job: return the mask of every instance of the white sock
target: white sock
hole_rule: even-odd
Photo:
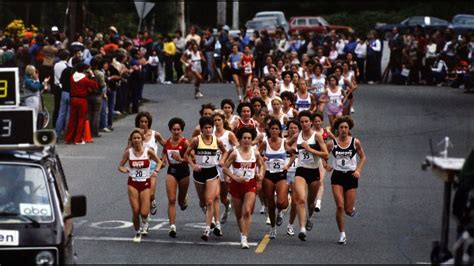
[[[345,232],[341,232],[340,234],[341,238],[343,235],[345,238],[345,235],[346,237]]]
[[[210,231],[210,226],[208,225],[206,225],[205,229],[206,231]]]
[[[242,235],[241,238],[241,242],[246,241],[247,241],[247,237]]]
[[[306,228],[305,227],[301,227],[300,232],[307,234],[306,233]]]

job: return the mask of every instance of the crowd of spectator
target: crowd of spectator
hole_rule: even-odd
[[[184,34],[179,30],[171,34],[153,36],[147,31],[139,32],[134,36],[122,34],[112,25],[106,32],[97,32],[88,28],[71,41],[55,26],[48,32],[25,36],[12,36],[0,30],[0,67],[18,67],[22,81],[22,88],[27,92],[25,101],[41,112],[41,101],[28,99],[32,95],[38,96],[41,91],[48,91],[54,95],[54,109],[52,113],[52,122],[58,136],[66,134],[71,108],[71,99],[78,97],[76,92],[72,92],[75,72],[79,72],[97,83],[97,89],[93,86],[86,89],[85,94],[78,96],[87,99],[88,108],[82,108],[81,118],[90,120],[93,136],[100,137],[99,133],[113,130],[113,116],[123,113],[137,113],[145,83],[168,84],[191,81],[192,77],[186,74],[188,65],[183,58],[191,44],[196,44],[203,56],[201,61],[203,82],[217,82],[238,83],[233,74],[233,46],[240,53],[253,56],[251,73],[261,81],[271,79],[276,84],[283,83],[282,72],[291,71],[308,81],[309,65],[321,64],[324,75],[328,76],[346,62],[354,73],[357,84],[387,82],[406,85],[412,84],[447,85],[469,90],[473,87],[474,63],[474,34],[457,35],[451,30],[431,32],[423,32],[423,27],[418,27],[412,32],[400,33],[397,28],[393,28],[393,35],[386,48],[375,30],[359,36],[331,31],[326,34],[287,32],[280,28],[272,35],[265,31],[254,31],[248,36],[246,27],[241,27],[239,33],[232,33],[227,25],[217,29],[206,27],[199,31],[196,26],[191,26],[189,33]],[[383,49],[390,49],[390,61],[386,69],[382,74],[381,63]],[[237,88],[245,94],[251,84],[241,81]]]

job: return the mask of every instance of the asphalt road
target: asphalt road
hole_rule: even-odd
[[[126,177],[116,170],[129,133],[134,126],[134,116],[128,116],[114,124],[115,132],[105,133],[92,144],[74,146],[58,145],[72,194],[86,194],[88,201],[88,215],[75,220],[76,249],[79,263],[283,263],[287,264],[302,263],[410,263],[429,262],[432,241],[440,239],[443,187],[443,183],[429,171],[422,171],[420,165],[429,153],[429,137],[436,144],[446,136],[450,137],[455,146],[448,152],[450,156],[465,157],[474,146],[474,95],[463,94],[462,90],[443,87],[409,87],[385,85],[363,85],[356,93],[353,135],[361,140],[367,155],[367,163],[360,180],[356,205],[358,210],[357,217],[347,219],[347,230],[348,244],[344,246],[337,245],[338,233],[335,218],[335,206],[330,189],[330,177],[325,179],[326,192],[323,199],[322,211],[314,219],[314,228],[308,235],[306,243],[286,235],[287,216],[278,231],[277,239],[271,240],[262,253],[256,253],[257,245],[269,231],[269,226],[265,225],[265,216],[258,213],[261,204],[257,202],[249,239],[251,246],[250,250],[240,250],[239,245],[239,231],[233,214],[223,228],[224,236],[219,238],[212,236],[206,244],[200,238],[204,224],[204,217],[198,205],[194,184],[189,185],[190,205],[186,211],[177,211],[178,239],[169,238],[166,208],[167,202],[163,179],[166,171],[160,172],[157,191],[159,205],[158,212],[151,222],[150,235],[139,244],[131,242],[134,233],[131,224],[131,213],[126,190]],[[169,137],[167,125],[170,118],[178,116],[186,121],[185,135],[189,136],[199,117],[198,111],[201,104],[211,102],[218,105],[223,98],[236,98],[233,86],[220,84],[206,84],[202,85],[205,96],[197,101],[193,97],[193,85],[147,85],[143,96],[151,101],[140,108],[150,111],[154,118],[152,128]],[[451,230],[456,226],[451,220]],[[453,244],[453,233],[449,242]]]

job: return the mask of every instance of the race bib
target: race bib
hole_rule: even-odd
[[[175,150],[167,150],[167,153],[170,165],[171,164],[178,164],[182,163],[178,161],[173,158],[173,154],[174,156],[178,155],[179,157],[179,151]]]
[[[252,74],[252,70],[251,65],[246,65],[244,69],[244,73],[247,74]]]
[[[217,165],[217,156],[211,156],[213,155],[206,156],[208,155],[203,155],[201,156],[197,156],[197,163],[202,167],[212,167]]]
[[[284,160],[280,160],[277,159],[273,160],[267,161],[267,168],[270,173],[273,173],[282,172],[283,169],[285,165],[285,161]]]
[[[306,164],[310,164],[315,162],[313,154],[306,150],[301,150],[298,158],[301,163]]]

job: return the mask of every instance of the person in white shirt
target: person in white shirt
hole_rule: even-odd
[[[362,37],[358,39],[358,40],[354,51],[359,71],[359,78],[358,82],[360,83],[365,82],[365,64],[367,53],[367,43],[364,37]]]

